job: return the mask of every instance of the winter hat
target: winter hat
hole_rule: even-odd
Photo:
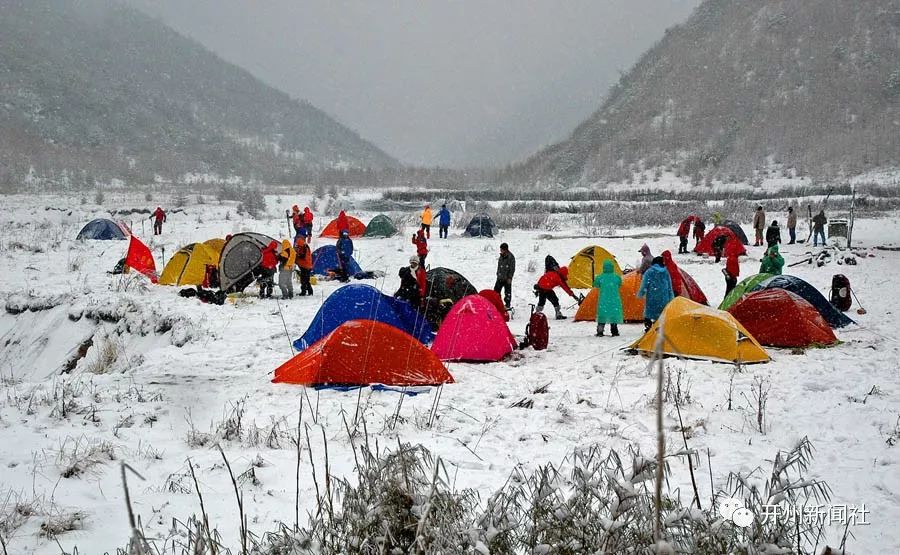
[[[292,211],[295,213],[299,212],[299,206],[297,205],[293,205],[292,207]]]
[[[509,249],[508,244],[504,242],[505,243],[501,243],[499,248],[503,251],[508,251]]]
[[[419,260],[417,256],[411,256],[409,259],[409,264],[412,268],[419,265]]]
[[[778,222],[774,220],[773,220],[771,225],[774,227],[778,227]]]

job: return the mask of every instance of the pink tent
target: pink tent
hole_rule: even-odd
[[[503,317],[489,300],[479,295],[468,295],[455,303],[441,325],[432,346],[432,350],[441,360],[450,361],[493,362],[500,360],[516,348],[516,341],[506,324]]]

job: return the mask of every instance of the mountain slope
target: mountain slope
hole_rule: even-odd
[[[826,175],[858,173],[867,169],[900,164],[900,6],[892,0],[809,0],[801,3],[784,0],[708,0],[699,6],[686,23],[670,30],[613,88],[599,110],[576,129],[569,139],[547,148],[505,173],[507,179],[590,183],[623,179],[632,170],[665,166],[691,176],[706,175],[747,177],[771,161],[803,171]]]
[[[396,161],[306,102],[293,100],[147,16],[108,0],[0,0],[0,173],[19,174],[31,165],[44,174],[74,169],[95,174],[147,179],[158,173],[170,178],[184,172],[214,172],[290,182],[306,173],[329,167],[381,167],[397,165]]]

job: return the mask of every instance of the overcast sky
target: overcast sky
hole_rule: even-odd
[[[359,0],[127,0],[270,84],[319,107],[406,164],[454,166],[499,165],[519,159],[563,137],[598,107],[607,87],[671,26],[684,20],[699,0]]]

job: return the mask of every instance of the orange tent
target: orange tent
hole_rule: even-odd
[[[620,293],[622,300],[624,321],[629,322],[638,322],[643,321],[644,301],[636,297],[640,287],[642,275],[635,271],[624,274],[620,288]],[[575,316],[575,321],[595,321],[599,293],[597,289],[592,289],[581,304]]]
[[[380,384],[396,386],[435,385],[454,382],[453,378],[435,354],[413,337],[393,326],[372,320],[351,320],[342,324],[324,338],[318,341],[276,369],[273,382],[307,385],[359,385]]]
[[[349,237],[362,237],[364,234],[367,226],[357,218],[350,216],[345,216],[349,225]],[[339,229],[338,220],[336,217],[324,228],[320,235],[322,237],[328,237],[335,238],[339,237]]]

